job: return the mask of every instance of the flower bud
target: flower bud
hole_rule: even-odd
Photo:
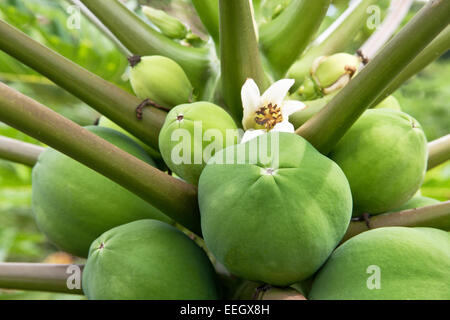
[[[311,100],[314,99],[319,98],[337,91],[346,86],[353,76],[357,73],[361,60],[359,57],[345,53],[339,53],[329,56],[323,56],[316,59],[313,63],[310,72],[310,76],[306,78],[302,86],[300,87],[299,92],[303,99]]]
[[[193,88],[188,78],[182,68],[174,61],[168,58],[161,56],[149,56],[143,57],[135,56],[129,58],[131,65],[130,79],[132,87],[136,95],[141,99],[149,99],[158,104],[164,107],[169,108],[185,103],[190,102],[193,98]]]
[[[182,22],[163,11],[147,6],[142,6],[142,11],[147,17],[161,32],[161,33],[170,38],[175,39],[184,39],[188,32],[187,28]]]

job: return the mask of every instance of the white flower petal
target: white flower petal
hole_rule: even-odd
[[[259,89],[257,85],[254,81],[253,79],[247,79],[243,86],[242,85],[241,94],[242,103],[244,110],[244,115],[246,112],[249,113],[254,112],[259,107],[260,103],[260,93]]]
[[[285,132],[294,133],[295,131],[295,129],[293,125],[288,121],[284,121],[275,125],[273,129],[270,131]]]
[[[272,84],[264,93],[261,99],[261,102],[266,105],[269,103],[280,105],[282,103],[290,89],[294,84],[296,80],[290,79],[282,79]]]
[[[250,129],[250,130],[245,131],[245,132],[242,138],[241,143],[245,143],[257,137],[258,136],[262,135],[266,133],[266,130],[261,130],[263,129],[257,130]]]
[[[290,115],[294,113],[302,110],[306,108],[306,106],[303,102],[295,100],[285,100],[282,107],[282,112],[283,118],[285,118],[287,119]]]

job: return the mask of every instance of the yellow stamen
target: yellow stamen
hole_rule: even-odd
[[[281,123],[283,121],[283,117],[281,112],[281,108],[275,104],[270,103],[266,106],[264,106],[258,109],[256,112],[255,122],[260,125],[264,126],[266,129],[268,131],[274,128],[277,123]]]

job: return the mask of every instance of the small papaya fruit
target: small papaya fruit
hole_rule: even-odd
[[[106,232],[93,242],[90,248],[88,259],[83,272],[82,287],[87,298],[91,300],[212,300],[220,298],[221,292],[215,271],[205,252],[183,233],[177,229],[165,223],[155,220],[148,219],[133,222],[116,227]]]
[[[440,201],[432,198],[426,197],[420,195],[416,195],[409,200],[404,204],[393,211],[400,211],[405,210],[418,208],[433,205],[439,203],[440,203]]]
[[[135,94],[141,99],[149,99],[163,107],[170,109],[181,104],[191,102],[193,98],[193,87],[183,69],[174,61],[168,58],[161,56],[145,56],[143,57],[135,56],[130,59],[132,67],[130,73],[130,81]]]
[[[376,106],[375,105],[374,109],[387,108],[401,111],[401,109],[400,105],[398,101],[394,96],[390,95],[381,102]]]
[[[311,100],[319,98],[337,91],[341,89],[348,84],[348,83],[357,72],[361,63],[361,58],[357,56],[345,53],[339,53],[329,56],[324,56],[316,58],[313,63],[310,70],[310,75],[306,77],[302,85],[297,92],[301,95],[302,99]]]
[[[427,163],[427,141],[424,133],[419,123],[412,117],[400,111],[388,109],[369,109],[355,123],[338,143],[328,156],[342,168],[346,175],[351,187],[354,205],[354,216],[358,216],[364,213],[377,214],[389,211],[400,206],[413,196],[420,187],[426,171]]]
[[[40,230],[55,244],[66,252],[82,257],[87,257],[90,244],[100,235],[107,230],[119,225],[136,220],[148,218],[153,218],[168,222],[172,220],[155,208],[140,198],[109,179],[80,163],[53,149],[48,148],[42,153],[32,171],[32,210]],[[95,126],[91,126],[87,129],[125,151],[154,166],[153,161],[137,143],[123,134],[112,129]]]
[[[350,239],[336,249],[322,269],[316,275],[308,298],[314,300],[421,300],[426,299],[437,300],[441,299],[446,300],[450,299],[450,233],[442,230],[427,228],[385,227],[364,232]]]
[[[165,162],[170,169],[183,179],[193,184],[197,185],[200,174],[209,158],[216,152],[229,145],[236,144],[239,139],[238,129],[233,119],[225,110],[214,104],[207,102],[195,102],[197,103],[179,105],[170,111],[160,132],[159,139],[159,146],[161,154]]]
[[[199,201],[202,231],[206,245],[215,257],[234,275],[253,281],[279,286],[287,286],[306,279],[315,273],[325,261],[342,238],[348,226],[352,210],[351,192],[346,177],[340,168],[331,160],[320,153],[303,138],[295,134],[282,132],[270,132],[242,144],[228,147],[211,158],[201,175],[199,182]]]

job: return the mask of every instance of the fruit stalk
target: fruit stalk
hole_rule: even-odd
[[[95,1],[81,0],[120,41],[134,54],[143,56],[150,55],[160,55],[165,56],[177,62],[184,70],[196,88],[201,89],[208,75],[209,61],[209,52],[207,48],[196,48],[186,47],[179,44],[166,37],[151,27],[130,10],[119,0],[103,1]]]
[[[69,278],[75,269],[71,271],[71,265],[55,264],[29,263],[0,263],[0,287],[6,289],[42,291],[67,293],[76,294],[82,294],[81,288],[69,289],[68,283],[70,279]],[[83,266],[80,265],[78,270],[82,270]],[[79,276],[81,277],[81,271]]]
[[[238,0],[234,1],[220,0],[220,41],[222,85],[224,98],[229,110],[237,123],[241,122],[243,109],[240,95],[242,86],[248,77],[255,80],[260,89],[265,90],[268,84],[264,74],[259,52],[257,39],[256,28],[252,14],[252,6],[251,1],[245,0]]]
[[[118,148],[46,107],[1,83],[0,84],[0,120],[41,141],[109,178],[147,201],[170,217],[195,233],[200,234],[199,217],[197,198],[197,189],[193,186],[164,173]]]
[[[293,0],[290,4],[276,19],[261,27],[261,43],[263,49],[274,68],[277,75],[281,77],[304,50],[316,32],[326,14],[328,8],[331,2],[330,0],[317,0],[313,1],[303,0]]]
[[[322,153],[327,154],[359,117],[402,70],[446,27],[450,21],[450,1],[431,0],[424,7],[378,54],[352,81],[335,96],[325,108],[299,128],[296,133],[304,137]]]
[[[449,160],[450,158],[450,134],[442,137],[429,143],[428,146],[428,164],[427,171]]]
[[[165,120],[166,113],[155,108],[145,108],[143,120],[139,121],[136,117],[135,111],[141,100],[90,72],[39,43],[17,29],[0,20],[0,49],[27,65],[48,78],[58,85],[71,93],[131,133],[150,146],[158,149],[158,134]]]
[[[204,26],[214,41],[215,43],[219,43],[219,0],[192,0],[192,3],[198,15]]]
[[[1,136],[0,137],[0,158],[14,162],[23,164],[28,166],[33,167],[37,160],[40,154],[44,149],[44,148],[36,145],[13,139]]]
[[[431,227],[446,230],[450,227],[450,200],[433,205],[419,208],[405,210],[371,217],[369,221],[370,229],[368,226],[366,221],[352,221],[342,241],[343,242],[363,232],[377,228],[397,226],[412,227]]]

